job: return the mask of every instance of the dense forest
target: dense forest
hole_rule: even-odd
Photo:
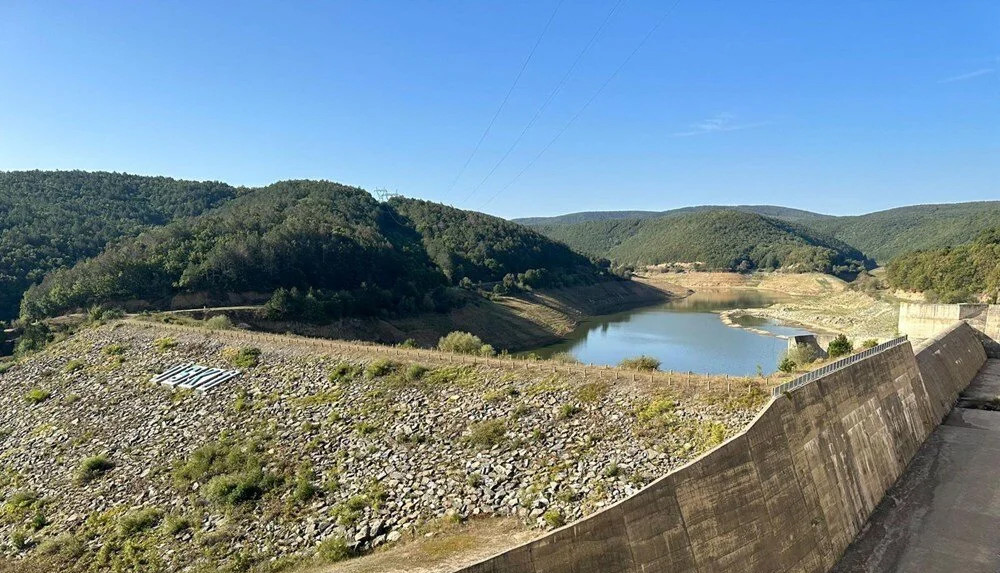
[[[583,252],[629,264],[641,265],[682,262],[702,262],[707,269],[747,271],[757,269],[783,269],[802,272],[817,271],[838,274],[852,274],[871,264],[862,253],[842,242],[814,232],[800,225],[744,211],[713,209],[678,213],[654,219],[628,219],[595,221],[571,225],[553,225],[539,228],[549,236]]]
[[[147,177],[116,173],[91,173],[79,171],[24,171],[20,172],[0,172],[0,321],[17,316],[18,305],[24,290],[50,270],[70,265],[83,258],[98,254],[110,241],[137,234],[142,229],[183,217],[197,215],[235,197],[239,190],[221,183],[181,181],[163,177]]]
[[[971,202],[952,204],[910,206],[858,216],[832,218],[807,222],[810,227],[841,240],[857,248],[880,263],[885,264],[898,255],[915,250],[927,250],[959,245],[970,242],[981,232],[1000,225],[1000,202]]]
[[[1000,293],[1000,227],[983,232],[972,242],[955,247],[934,250],[916,251],[895,258],[887,267],[887,279],[891,287],[912,291],[922,291],[929,300],[948,303],[961,302],[977,302],[983,298],[990,302],[996,302]]]
[[[514,280],[531,287],[558,287],[592,283],[602,278],[604,273],[588,258],[528,228],[497,217],[422,200],[398,198],[391,201],[391,206],[407,220],[421,237],[427,253],[453,284],[461,284],[463,280],[474,284]],[[533,269],[537,272],[525,274]]]
[[[185,295],[186,304],[225,304],[234,293],[270,297],[266,307],[273,317],[318,321],[342,317],[408,313],[447,309],[452,300],[445,288],[450,285],[468,286],[507,279],[509,288],[560,286],[611,278],[607,271],[585,258],[529,229],[503,220],[422,201],[398,200],[392,205],[380,203],[363,190],[323,181],[288,181],[245,192],[221,207],[196,217],[177,220],[113,244],[100,255],[51,273],[24,295],[20,316],[30,320],[102,304],[165,307]]]
[[[917,249],[925,250],[959,245],[970,241],[980,232],[1000,224],[1000,201],[930,205],[917,205],[853,216],[833,216],[777,206],[734,206],[727,209],[753,213],[804,225],[813,231],[846,243],[882,264],[901,254]],[[695,206],[661,212],[643,211],[619,211],[575,213],[561,216],[520,219],[516,221],[541,229],[552,237],[571,232],[576,238],[576,244],[601,246],[602,236],[584,237],[589,232],[599,234],[609,227],[599,225],[583,226],[573,231],[556,231],[555,226],[595,222],[660,218],[722,208],[707,206]],[[603,252],[599,248],[589,252]]]

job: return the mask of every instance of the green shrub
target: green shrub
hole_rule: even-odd
[[[121,356],[126,352],[127,348],[124,344],[114,343],[106,346],[101,350],[105,355],[112,356]]]
[[[175,466],[172,473],[175,486],[185,491],[193,482],[208,483],[200,490],[208,501],[222,505],[235,505],[257,500],[280,484],[281,480],[265,470],[265,466],[260,456],[261,446],[254,442],[238,444],[227,438],[216,442],[207,444],[195,450],[187,460]]]
[[[4,374],[14,367],[17,364],[12,360],[4,360],[0,359],[0,375]]]
[[[787,354],[782,358],[778,364],[778,368],[781,372],[790,373],[795,369],[796,365],[794,361]]]
[[[399,366],[397,363],[387,359],[379,359],[370,363],[365,369],[365,377],[369,379],[377,378],[391,373],[396,370]]]
[[[27,403],[34,405],[44,402],[51,396],[51,392],[38,388],[33,388],[26,393],[24,398]]]
[[[563,404],[560,408],[558,416],[559,419],[567,419],[571,418],[580,412],[581,408],[574,404],[566,403],[568,404]]]
[[[70,533],[65,533],[45,540],[38,546],[37,553],[45,556],[58,558],[60,561],[68,563],[78,560],[85,553],[85,544],[78,538]]]
[[[406,371],[406,379],[409,381],[416,381],[422,378],[427,372],[428,368],[422,365],[418,364],[411,364]]]
[[[377,426],[371,423],[367,422],[360,422],[355,425],[355,429],[359,435],[366,436],[372,434],[377,431]]]
[[[828,345],[828,354],[830,358],[836,358],[850,354],[853,350],[853,345],[844,334],[840,334]]]
[[[603,472],[603,476],[607,478],[611,478],[615,477],[619,475],[621,470],[616,462],[613,462],[604,468]]]
[[[225,348],[222,354],[224,359],[237,368],[247,369],[255,367],[259,364],[259,358],[261,354],[261,349],[254,347],[242,347],[238,349],[232,348]]]
[[[150,507],[133,512],[124,516],[119,523],[118,530],[121,535],[127,537],[151,529],[161,522],[163,515],[163,511],[158,508]]]
[[[863,341],[861,345],[863,349],[868,349],[873,348],[879,344],[877,340],[875,339],[867,339]]]
[[[442,351],[472,355],[491,356],[496,355],[493,347],[484,343],[479,337],[467,332],[454,331],[439,339],[438,349]]]
[[[594,403],[599,401],[607,394],[609,387],[606,382],[590,382],[579,387],[576,392],[576,396],[581,402],[588,403]]]
[[[30,526],[32,530],[37,531],[48,525],[49,522],[45,514],[39,511],[31,518]]]
[[[340,362],[332,368],[328,377],[329,381],[336,383],[338,382],[351,380],[357,377],[361,372],[360,366],[346,362]]]
[[[154,343],[155,348],[160,352],[165,352],[177,346],[177,342],[174,338],[170,337],[164,337],[155,340]]]
[[[30,545],[30,541],[27,534],[21,530],[15,530],[11,532],[10,537],[11,544],[16,550],[21,551],[29,547]]]
[[[418,348],[417,342],[412,338],[408,338],[398,345],[399,347],[404,348]]]
[[[350,558],[352,554],[345,540],[339,537],[330,537],[321,542],[318,547],[317,552],[320,558],[324,561],[330,563],[338,562]]]
[[[84,459],[77,471],[76,477],[77,483],[82,484],[88,483],[102,476],[109,471],[114,468],[114,463],[102,454]]]
[[[87,366],[86,362],[80,359],[72,359],[66,363],[63,369],[64,373],[70,374],[81,370]]]
[[[659,369],[661,363],[658,359],[648,356],[643,355],[635,358],[627,358],[622,360],[619,364],[620,367],[628,369],[643,371],[654,371]]]
[[[478,447],[489,448],[496,446],[503,442],[505,438],[507,430],[506,422],[499,419],[495,419],[473,424],[469,427],[469,432],[466,438],[467,442]]]
[[[233,506],[258,500],[277,485],[278,480],[258,467],[239,472],[215,476],[207,483],[205,496],[208,501],[221,505]]]
[[[188,516],[180,515],[169,515],[164,522],[164,528],[167,534],[171,536],[175,536],[182,532],[187,531],[193,528],[195,524],[194,520]]]
[[[707,447],[713,447],[722,443],[725,441],[726,431],[725,426],[719,422],[710,422],[703,430],[705,434],[704,442]]]
[[[18,510],[33,507],[36,503],[40,501],[40,497],[36,492],[29,490],[20,490],[11,495],[4,505],[7,508]]]
[[[784,359],[790,360],[795,367],[804,368],[816,360],[817,354],[814,347],[807,344],[801,343],[792,348],[788,349],[785,354]]]
[[[554,509],[550,509],[543,514],[543,519],[548,526],[553,528],[557,528],[565,525],[565,519],[561,512]]]
[[[221,313],[220,315],[214,316],[205,321],[205,327],[212,330],[228,330],[233,328],[233,324],[227,315]]]
[[[674,400],[663,398],[665,399],[657,399],[644,404],[637,405],[636,410],[636,415],[638,420],[644,428],[652,430],[658,429],[663,430],[674,429],[678,424],[678,418],[675,413],[675,409],[677,404]]]
[[[315,474],[311,468],[305,466],[300,468],[296,476],[295,486],[293,494],[295,499],[301,503],[305,503],[309,501],[314,497],[318,490],[314,484]]]

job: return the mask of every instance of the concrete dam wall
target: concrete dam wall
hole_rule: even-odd
[[[943,330],[947,329],[956,321],[960,320],[968,323],[977,331],[988,355],[992,358],[1000,358],[1000,305],[974,304],[943,304],[899,303],[898,332],[909,335],[913,339],[921,340],[933,337]]]
[[[465,573],[496,573],[735,572],[786,571],[823,572],[833,566],[920,446],[986,360],[983,348],[973,328],[960,322],[920,346],[917,356],[907,341],[828,374],[772,400],[745,431],[687,465],[659,479],[630,498],[543,537],[461,570]]]

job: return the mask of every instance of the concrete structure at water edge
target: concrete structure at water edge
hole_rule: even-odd
[[[825,572],[834,567],[881,500],[987,359],[975,331],[960,321],[922,347],[916,356],[908,340],[901,338],[835,364],[778,394],[743,432],[685,466],[654,481],[632,497],[538,539],[460,570],[464,573],[517,573],[776,572],[780,571]]]
[[[899,333],[909,335],[912,339],[919,341],[933,337],[956,321],[966,322],[979,333],[988,354],[991,358],[1000,358],[1000,305],[974,304],[940,304],[900,303],[898,325]]]

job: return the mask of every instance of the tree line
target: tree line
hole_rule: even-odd
[[[887,265],[887,280],[891,288],[923,292],[928,300],[947,303],[966,302],[977,302],[984,299],[989,302],[997,302],[1000,295],[1000,227],[981,232],[971,243],[943,249],[914,251],[897,257]]]

